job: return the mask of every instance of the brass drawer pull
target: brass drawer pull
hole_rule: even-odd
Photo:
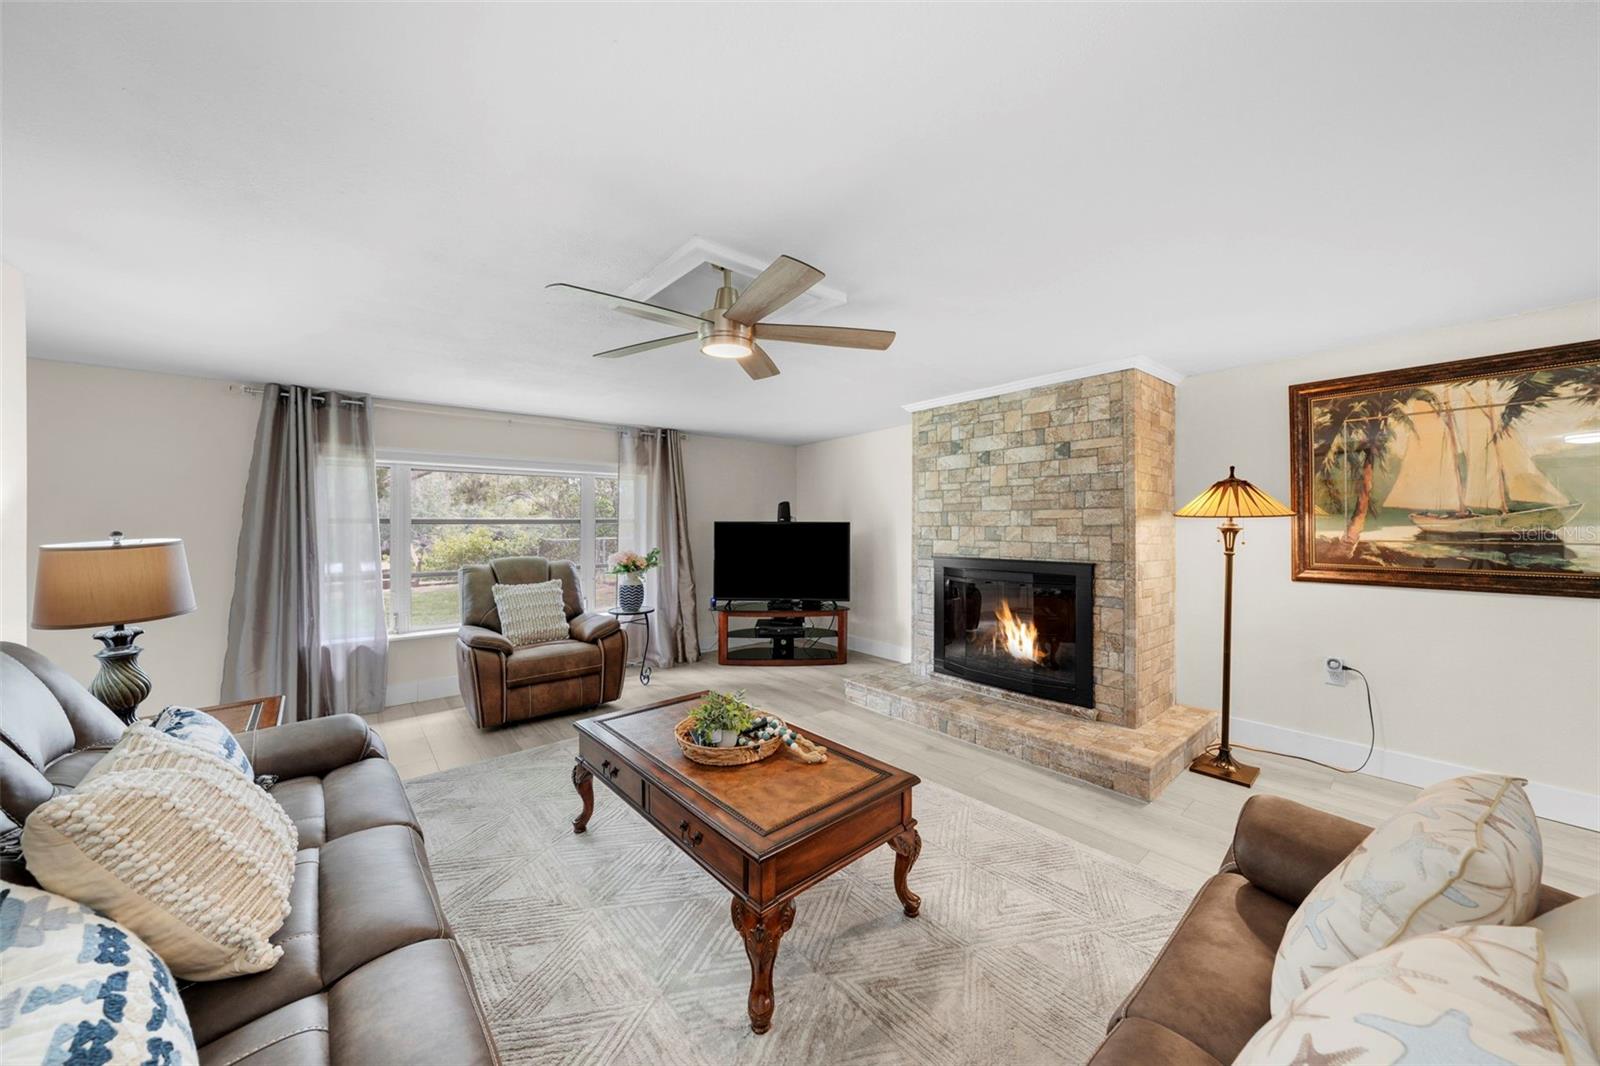
[[[691,845],[697,846],[703,841],[703,833],[697,830],[690,839]]]
[[[690,825],[687,820],[684,820],[679,823],[678,827],[680,834],[687,835]]]

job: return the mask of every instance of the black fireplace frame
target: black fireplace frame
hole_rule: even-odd
[[[1094,563],[935,556],[934,561],[934,583],[931,591],[934,626],[934,672],[1036,697],[1088,708],[1094,708]],[[947,577],[1015,581],[1019,575],[1073,579],[1075,587],[1076,662],[1088,666],[1074,671],[1074,680],[1070,683],[1043,677],[1024,681],[1016,676],[971,669],[945,660],[944,651],[946,644],[944,598]]]

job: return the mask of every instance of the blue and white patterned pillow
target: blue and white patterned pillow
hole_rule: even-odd
[[[40,889],[0,882],[0,1057],[6,1064],[151,1064],[155,1066],[187,1066],[199,1061],[186,1011],[167,965],[132,932],[71,899]]]
[[[255,776],[250,761],[234,736],[222,722],[201,710],[170,705],[151,720],[150,727],[159,732],[195,745],[219,757],[242,772],[253,781]]]

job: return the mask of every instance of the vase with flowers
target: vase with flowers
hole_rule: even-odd
[[[619,551],[611,556],[608,573],[618,576],[618,609],[624,612],[636,612],[642,610],[644,597],[643,575],[661,564],[661,552],[659,548],[652,548],[646,555],[631,551]]]

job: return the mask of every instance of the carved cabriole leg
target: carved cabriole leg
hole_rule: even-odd
[[[585,833],[587,824],[593,812],[594,802],[592,774],[582,762],[578,761],[574,764],[571,775],[572,781],[581,798],[583,806],[581,812],[573,821],[573,830],[575,834]]]
[[[894,885],[896,893],[903,905],[905,915],[913,917],[918,916],[921,901],[919,896],[911,892],[907,883],[908,874],[920,854],[922,843],[920,835],[913,825],[889,841],[896,854],[894,873]]]
[[[737,896],[732,899],[732,922],[744,941],[752,972],[748,1003],[748,1012],[753,1033],[760,1034],[768,1031],[775,1005],[772,973],[781,938],[792,926],[795,915],[795,906],[792,899],[767,912],[760,912],[746,906]]]

